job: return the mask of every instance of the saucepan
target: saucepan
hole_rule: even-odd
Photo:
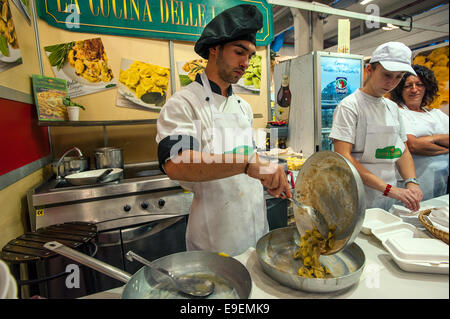
[[[251,291],[252,283],[250,275],[247,269],[238,261],[231,257],[227,257],[217,253],[205,251],[190,251],[188,252],[180,252],[162,257],[152,262],[153,266],[164,268],[176,276],[193,275],[212,281],[214,284],[214,291],[206,297],[209,299],[245,299],[249,298]],[[170,280],[161,280],[150,267],[144,266],[132,275],[122,270],[107,264],[101,261],[81,253],[56,242],[50,242],[43,245],[48,249],[72,259],[84,265],[101,272],[113,278],[126,283],[122,293],[122,299],[186,299],[190,297],[178,291],[170,284]]]

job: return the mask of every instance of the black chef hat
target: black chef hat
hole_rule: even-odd
[[[246,40],[256,44],[256,32],[262,28],[263,24],[263,17],[260,11],[253,5],[243,4],[228,9],[216,16],[204,29],[194,48],[196,53],[208,60],[209,52],[209,48],[224,43],[240,40]]]

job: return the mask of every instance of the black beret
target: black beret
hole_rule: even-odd
[[[240,40],[246,40],[256,44],[256,32],[263,27],[263,16],[255,5],[242,4],[225,10],[214,18],[204,29],[194,48],[195,52],[205,59],[208,59],[209,53],[209,48],[219,44]]]

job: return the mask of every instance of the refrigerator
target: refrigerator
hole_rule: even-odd
[[[287,145],[297,152],[301,152],[307,157],[320,150],[332,150],[332,145],[328,139],[331,129],[334,110],[341,100],[363,86],[363,79],[364,57],[360,55],[345,54],[319,51],[315,51],[308,54],[290,59],[276,65],[274,71],[274,83],[275,93],[280,88],[282,76],[288,71],[290,75],[289,88],[292,96],[289,114]]]

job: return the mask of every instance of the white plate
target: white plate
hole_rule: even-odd
[[[90,170],[65,176],[66,180],[73,185],[84,185],[97,184],[97,180],[100,175],[107,170],[106,168],[104,169]],[[123,172],[123,169],[119,168],[114,168],[105,178],[101,183],[109,182],[118,179]]]
[[[159,112],[162,108],[162,106],[156,106],[153,104],[148,104],[144,102],[136,96],[134,92],[131,90],[125,85],[119,81],[118,86],[118,90],[121,95],[128,100],[138,105],[154,110],[159,110]]]
[[[255,88],[254,85],[245,85],[244,82],[245,84],[245,80],[246,79],[242,78],[235,84],[233,85],[236,85],[245,89],[256,92],[260,92],[260,89]]]
[[[372,208],[370,209],[366,209],[365,214],[365,218],[361,230],[365,234],[371,235],[373,229],[384,227],[395,224],[401,223],[403,219],[390,213],[382,209],[378,208]]]
[[[16,62],[20,57],[21,59],[21,53],[20,49],[16,49],[12,48],[8,43],[9,51],[9,56],[5,56],[0,53],[0,61],[7,63],[12,63]]]
[[[387,239],[392,238],[400,237],[405,238],[431,238],[412,225],[408,223],[398,223],[394,224],[388,226],[372,229],[372,233],[382,242],[384,243]]]
[[[383,244],[394,260],[401,269],[411,272],[417,272],[449,274],[449,259],[448,246],[442,242],[436,239],[426,238],[406,238],[399,237],[395,238],[388,238]]]
[[[115,84],[114,77],[111,81],[107,82],[99,81],[101,82],[91,82],[80,76],[75,73],[75,69],[71,66],[69,62],[66,62],[63,67],[59,70],[60,72],[64,73],[65,77],[69,80],[75,81],[85,86],[91,87],[94,88],[103,88],[111,84]]]

